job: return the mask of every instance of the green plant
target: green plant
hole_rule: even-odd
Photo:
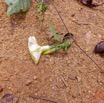
[[[51,22],[50,23],[50,31],[54,37],[55,39],[58,43],[56,46],[55,44],[51,46],[51,48],[43,53],[44,54],[50,54],[59,50],[62,49],[65,51],[69,50],[68,49],[71,45],[71,43],[67,41],[65,41],[61,43],[61,39],[59,35],[57,35]]]
[[[65,51],[69,50],[68,49],[71,45],[71,43],[66,41],[66,42],[61,43],[57,45],[52,45],[50,49],[42,53],[45,54],[50,54],[55,52],[61,49],[63,49]]]
[[[56,41],[57,40],[59,42],[61,42],[61,40],[59,36],[57,35],[51,22],[50,23],[50,31],[53,35]]]
[[[38,14],[40,14],[41,17],[40,20],[43,25],[45,13],[47,9],[47,5],[43,2],[39,2],[36,6]]]

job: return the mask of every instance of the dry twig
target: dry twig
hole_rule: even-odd
[[[36,95],[34,96],[29,96],[30,98],[43,100],[46,101],[53,103],[62,103],[64,102],[55,101],[55,100],[43,97],[41,97]]]

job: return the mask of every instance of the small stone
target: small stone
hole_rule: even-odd
[[[33,82],[31,80],[27,80],[25,83],[26,86],[28,86]]]
[[[54,86],[53,85],[52,90],[57,91],[58,87],[56,86]]]
[[[79,95],[80,94],[76,92],[75,91],[72,95],[73,98],[77,98]]]
[[[34,76],[33,79],[36,80],[37,78],[37,76]]]
[[[74,80],[76,80],[77,79],[75,73],[74,75],[73,73],[69,75],[69,79]]]
[[[8,87],[9,90],[11,90],[11,87]]]
[[[77,81],[80,82],[81,81],[81,77],[77,76]]]

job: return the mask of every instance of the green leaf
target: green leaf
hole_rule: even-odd
[[[59,44],[59,47],[65,50],[66,52],[71,45],[71,43],[66,41],[66,42],[61,43],[63,44]]]
[[[56,33],[51,22],[50,23],[50,30],[54,37],[57,41],[61,42],[61,39],[60,38]]]
[[[14,13],[22,12],[26,12],[30,7],[31,3],[31,0],[5,0],[5,2],[6,2],[8,6],[7,11],[7,15],[9,16],[13,14]]]
[[[41,23],[45,22],[44,21],[44,15],[47,9],[47,5],[43,2],[39,2],[39,4],[38,2],[36,6],[38,14],[40,14],[41,18]]]
[[[16,0],[5,0],[5,2],[9,5]]]
[[[40,12],[45,13],[46,9],[47,9],[47,5],[45,3],[41,2],[37,4],[36,7],[38,9],[38,13],[42,13]]]
[[[66,52],[71,45],[70,42],[64,42],[65,47],[64,48],[64,49]]]

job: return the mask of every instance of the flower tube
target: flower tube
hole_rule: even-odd
[[[28,39],[28,46],[30,54],[36,65],[39,61],[40,57],[43,52],[48,50],[52,47],[48,45],[46,46],[40,46],[37,42],[35,37],[34,36],[30,36]]]

